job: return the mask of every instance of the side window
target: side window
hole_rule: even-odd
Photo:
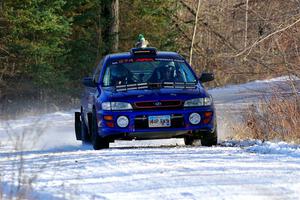
[[[99,64],[98,64],[93,76],[93,80],[98,81],[99,79],[100,74],[102,69],[102,64],[103,66],[104,59],[102,59]]]
[[[179,67],[178,71],[181,78],[184,82],[194,82],[196,81],[194,76],[191,71],[184,63],[180,63],[179,66]]]

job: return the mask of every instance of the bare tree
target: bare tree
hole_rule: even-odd
[[[179,45],[178,51],[185,56],[190,58],[190,62],[193,62],[193,66],[201,66],[201,69],[209,70],[215,72],[217,77],[216,81],[217,85],[223,85],[227,83],[238,83],[258,79],[269,78],[275,76],[293,74],[299,74],[300,41],[299,26],[300,7],[299,2],[293,1],[269,0],[260,1],[258,0],[229,0],[201,1],[201,10],[197,15],[198,23],[195,32],[195,21],[197,13],[196,5],[198,1],[190,0],[179,0],[180,8],[178,13],[173,14],[171,18],[179,33],[178,39]],[[276,45],[278,40],[280,45]]]

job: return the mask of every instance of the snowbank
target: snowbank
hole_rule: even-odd
[[[224,87],[215,88],[208,91],[214,96],[215,95],[221,95],[234,94],[232,93],[237,94],[241,92],[245,93],[246,92],[258,92],[256,91],[265,92],[270,92],[270,88],[280,88],[284,87],[285,88],[289,85],[291,81],[296,82],[300,82],[300,78],[296,76],[282,76],[280,77],[263,80],[258,80],[242,84],[232,85],[228,85]],[[291,88],[287,89],[290,90],[290,89]]]
[[[300,157],[300,145],[290,144],[289,144],[285,142],[271,143],[273,142],[265,142],[261,144],[256,144],[247,148],[246,149],[247,152],[255,153],[270,154],[284,154],[289,155],[296,156]]]
[[[291,156],[295,156],[300,157],[300,145],[290,143],[282,142],[272,142],[266,141],[264,142],[260,140],[246,140],[242,141],[234,140],[228,140],[230,141],[225,141],[221,143],[221,146],[232,147],[239,147],[243,148],[246,152],[252,153],[269,154],[285,154]]]
[[[262,80],[258,80],[253,82],[259,83],[266,82],[283,82],[296,81],[300,81],[300,78],[296,76],[292,75],[290,76],[283,76],[270,79]]]

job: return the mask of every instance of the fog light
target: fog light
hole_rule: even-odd
[[[122,128],[123,128],[127,127],[129,123],[129,119],[125,116],[121,116],[117,118],[117,125]]]
[[[196,125],[200,123],[201,119],[200,115],[197,113],[192,113],[191,115],[190,113],[189,119],[190,123],[194,125]]]

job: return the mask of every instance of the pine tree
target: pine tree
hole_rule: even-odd
[[[66,4],[64,0],[47,1],[45,0],[32,0],[28,1],[16,0],[7,0],[4,5],[5,10],[4,14],[9,23],[9,29],[8,34],[6,37],[8,50],[13,56],[15,58],[13,62],[18,68],[22,75],[26,75],[39,84],[44,85],[52,85],[64,81],[63,65],[65,57],[64,56],[67,52],[64,46],[64,42],[69,34],[70,32],[69,20],[63,15],[64,13],[63,6]]]

